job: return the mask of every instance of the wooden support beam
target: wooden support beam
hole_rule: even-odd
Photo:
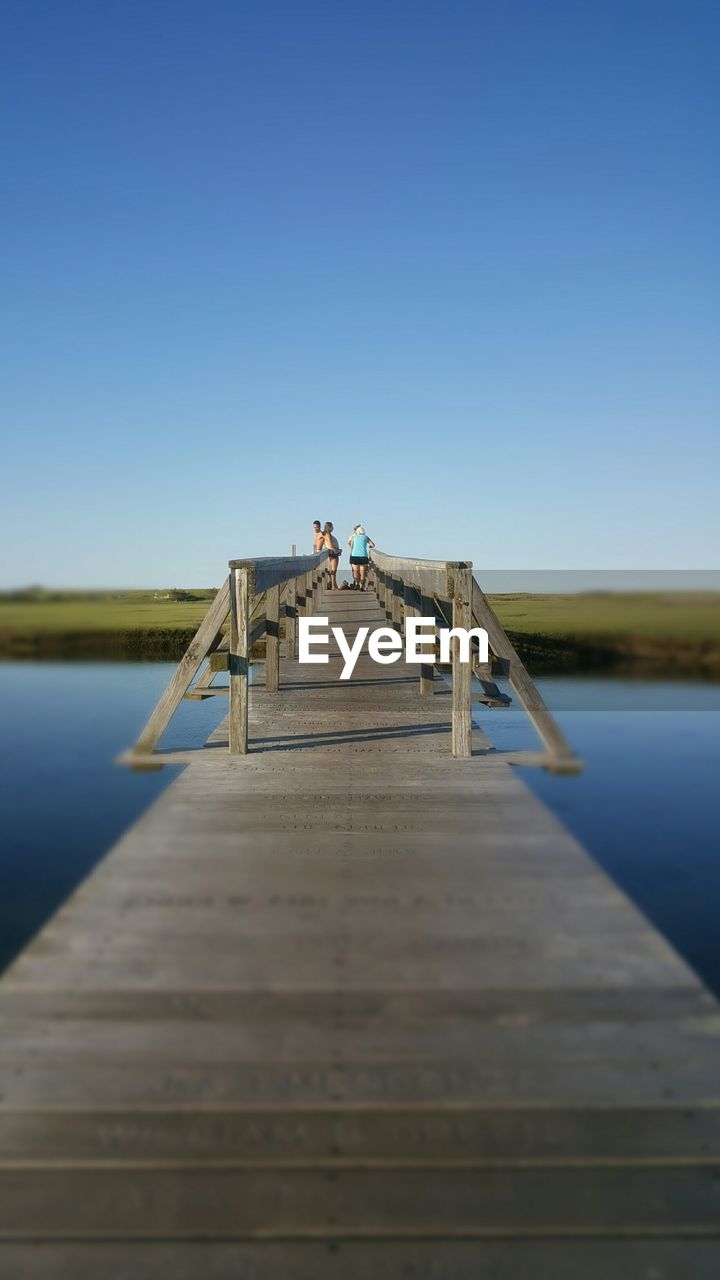
[[[266,638],[265,661],[265,682],[266,692],[273,693],[279,690],[279,585],[268,588],[266,606]]]
[[[472,756],[472,663],[460,661],[460,639],[456,635],[451,641],[452,665],[452,753],[455,757],[466,758]],[[471,568],[455,568],[453,576],[453,627],[469,630],[471,626],[472,612],[472,572]]]
[[[287,583],[286,600],[285,651],[285,658],[289,660],[294,659],[297,647],[298,586],[298,579],[292,579]]]
[[[574,753],[553,717],[492,608],[477,582],[473,578],[472,587],[472,613],[477,623],[487,631],[490,651],[499,658],[511,685],[541,740],[552,755],[560,760],[574,759]]]
[[[420,692],[422,696],[432,696],[434,693],[434,663],[421,664],[420,671]],[[434,597],[421,593],[420,602],[421,616],[434,618],[436,614]]]
[[[148,753],[152,752],[207,655],[217,643],[229,611],[229,580],[226,580],[214,599],[189,646],[133,748],[136,752]]]
[[[403,601],[404,621],[403,629],[405,632],[405,624],[407,619],[420,616],[420,610],[422,597],[418,588],[412,583],[405,581],[403,587]],[[419,690],[422,694],[422,674],[420,678]]]
[[[229,685],[229,749],[231,754],[246,754],[248,750],[248,726],[250,651],[249,639],[250,605],[252,585],[250,581],[251,571],[245,568],[232,568],[230,593],[231,619]]]
[[[403,579],[392,576],[391,585],[392,596],[391,605],[391,622],[394,629],[402,632],[403,614]]]
[[[418,599],[418,593],[416,588],[409,581],[404,581],[402,602],[403,610],[403,630],[405,630],[404,624],[406,619],[409,617],[419,616]]]
[[[392,618],[392,579],[384,570],[382,574],[383,594],[383,609],[389,622]]]

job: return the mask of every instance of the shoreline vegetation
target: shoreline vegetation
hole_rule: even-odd
[[[560,595],[522,594],[489,595],[489,599],[524,661],[537,674],[601,671],[720,680],[720,592],[601,592]],[[88,592],[35,588],[0,593],[0,659],[173,661],[182,657],[215,593],[215,588]]]

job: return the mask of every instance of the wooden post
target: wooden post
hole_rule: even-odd
[[[460,640],[455,635],[452,639],[452,752],[455,757],[465,758],[472,756],[472,665],[469,661],[464,663],[459,660]],[[453,567],[453,628],[459,627],[469,630],[471,626],[472,612],[472,569]]]
[[[313,611],[313,587],[312,582],[313,574],[311,569],[305,575],[304,592],[305,590],[305,606],[304,611],[306,616],[312,615]]]
[[[560,761],[574,760],[574,754],[564,735],[558,726],[482,590],[473,578],[472,587],[472,611],[478,624],[487,631],[490,651],[499,659],[512,687],[540,738],[551,754]]]
[[[219,641],[222,628],[230,608],[230,582],[226,579],[209,608],[196,634],[136,743],[133,750],[139,753],[152,752],[203,662]]]
[[[421,664],[420,671],[420,693],[424,696],[429,696],[434,694],[434,663]],[[435,603],[434,598],[423,593],[421,595],[421,616],[426,617],[435,617]]]
[[[231,569],[230,595],[231,613],[231,628],[229,662],[229,749],[231,754],[247,754],[248,747],[249,663],[250,575],[248,569]]]
[[[297,645],[298,579],[292,579],[287,583],[286,600],[285,649],[285,659],[294,659]]]
[[[280,589],[278,584],[267,589],[266,598],[266,692],[277,692],[279,685],[279,603]]]
[[[403,579],[393,577],[392,582],[392,609],[391,620],[393,629],[402,633],[403,609]]]
[[[410,582],[405,581],[403,585],[403,632],[405,632],[405,620],[409,617],[413,617],[418,616],[418,610],[416,606],[416,589]]]

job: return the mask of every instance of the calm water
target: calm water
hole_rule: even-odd
[[[536,770],[523,770],[527,781],[712,986],[720,993],[720,840],[717,835],[720,782],[720,686],[573,677],[539,680],[543,693],[588,769],[580,778],[554,778]],[[0,964],[5,964],[83,878],[112,843],[172,780],[178,770],[136,775],[112,761],[133,740],[175,664],[87,663],[0,663],[0,763],[3,797],[2,847],[0,851]],[[167,737],[168,745],[200,745],[226,709],[222,698],[183,705]],[[500,750],[536,746],[522,715],[514,707],[506,711],[481,711],[478,718]]]

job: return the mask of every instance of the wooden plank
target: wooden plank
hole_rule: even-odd
[[[473,1163],[476,1167],[502,1167],[522,1160],[546,1167],[627,1161],[634,1163],[720,1162],[720,1108],[647,1106],[616,1108],[459,1106],[448,1110],[409,1105],[392,1109],[380,1106],[357,1108],[337,1103],[327,1106],[294,1108],[290,1122],[285,1111],[259,1107],[79,1109],[0,1111],[0,1162],[6,1165],[53,1163],[81,1165],[128,1161],[143,1163],[234,1160],[238,1163],[265,1165],[292,1163],[298,1165],[377,1161]]]
[[[298,579],[293,578],[288,582],[286,600],[285,655],[286,660],[294,660],[297,652],[297,620],[299,607],[298,602]]]
[[[372,558],[376,565],[390,577],[398,578],[410,581],[427,593],[436,593],[446,597],[449,595],[448,574],[450,562],[444,561],[434,561],[411,558],[403,558],[393,557],[374,549],[372,553]]]
[[[20,1243],[0,1244],[0,1272],[15,1280],[163,1280],[196,1280],[200,1275],[216,1280],[337,1280],[340,1268],[343,1280],[395,1280],[404,1275],[419,1280],[476,1280],[484,1276],[507,1280],[637,1280],[716,1280],[720,1270],[720,1243],[717,1239],[635,1238],[625,1235],[622,1239],[442,1240],[344,1240],[329,1247],[326,1241],[184,1241],[180,1244],[164,1241],[49,1242],[39,1245]]]
[[[268,693],[277,693],[279,685],[279,619],[280,613],[279,586],[268,587],[266,605],[266,636],[265,659],[265,688]]]
[[[229,592],[229,579],[219,590],[208,610],[193,640],[190,644],[153,712],[139,736],[134,748],[139,753],[149,753],[153,751],[200,667],[219,636],[230,607]]]
[[[231,568],[231,620],[229,686],[229,750],[231,754],[246,754],[248,750],[249,668],[250,650],[249,635],[250,587],[248,570],[243,568]]]
[[[184,763],[183,771],[19,957],[0,984],[0,1273],[83,1280],[100,1275],[250,1274],[267,1280],[400,1275],[582,1278],[714,1276],[720,1179],[720,1010],[687,967],[507,764],[527,754],[495,751],[483,732],[472,729],[473,757],[452,758],[452,693],[440,679],[433,699],[418,699],[416,666],[377,667],[364,652],[350,682],[340,682],[341,656],[333,644],[327,666],[305,666],[285,657],[279,693],[256,681],[248,692],[252,747],[240,766],[227,755],[230,721],[220,724],[204,749],[140,758]],[[358,627],[382,625],[385,615],[371,592],[322,595],[321,611],[352,640]]]
[[[403,581],[398,577],[393,576],[390,583],[391,597],[391,624],[394,629],[402,633],[403,627]]]
[[[420,691],[422,696],[432,696],[434,692],[435,680],[434,663],[421,664],[420,671]],[[421,616],[434,618],[436,614],[434,598],[421,591]]]
[[[470,661],[464,662],[460,661],[460,638],[454,635],[452,643],[452,754],[460,758],[472,756],[472,709],[471,704],[472,682],[472,667]],[[472,569],[455,569],[453,580],[453,628],[471,629]]]
[[[294,556],[252,559],[240,559],[228,561],[230,568],[246,569],[251,576],[252,590],[259,593],[297,577],[306,572],[312,572],[327,559],[328,554],[325,550],[317,554],[299,557]]]
[[[284,1167],[278,1169],[233,1167],[232,1163],[220,1171],[200,1166],[102,1168],[102,1172],[77,1168],[0,1171],[0,1238],[48,1239],[81,1235],[117,1239],[173,1237],[178,1240],[204,1238],[372,1238],[397,1237],[532,1238],[540,1235],[570,1238],[604,1234],[717,1236],[720,1213],[720,1167],[633,1167],[628,1165],[571,1167],[460,1168],[438,1164],[425,1168],[379,1165],[346,1169],[338,1163],[330,1176],[325,1169]]]
[[[405,619],[409,617],[415,617],[419,615],[419,605],[420,593],[418,588],[413,584],[409,582],[403,582],[402,587],[403,592],[402,601],[403,631],[405,630],[404,625]]]

